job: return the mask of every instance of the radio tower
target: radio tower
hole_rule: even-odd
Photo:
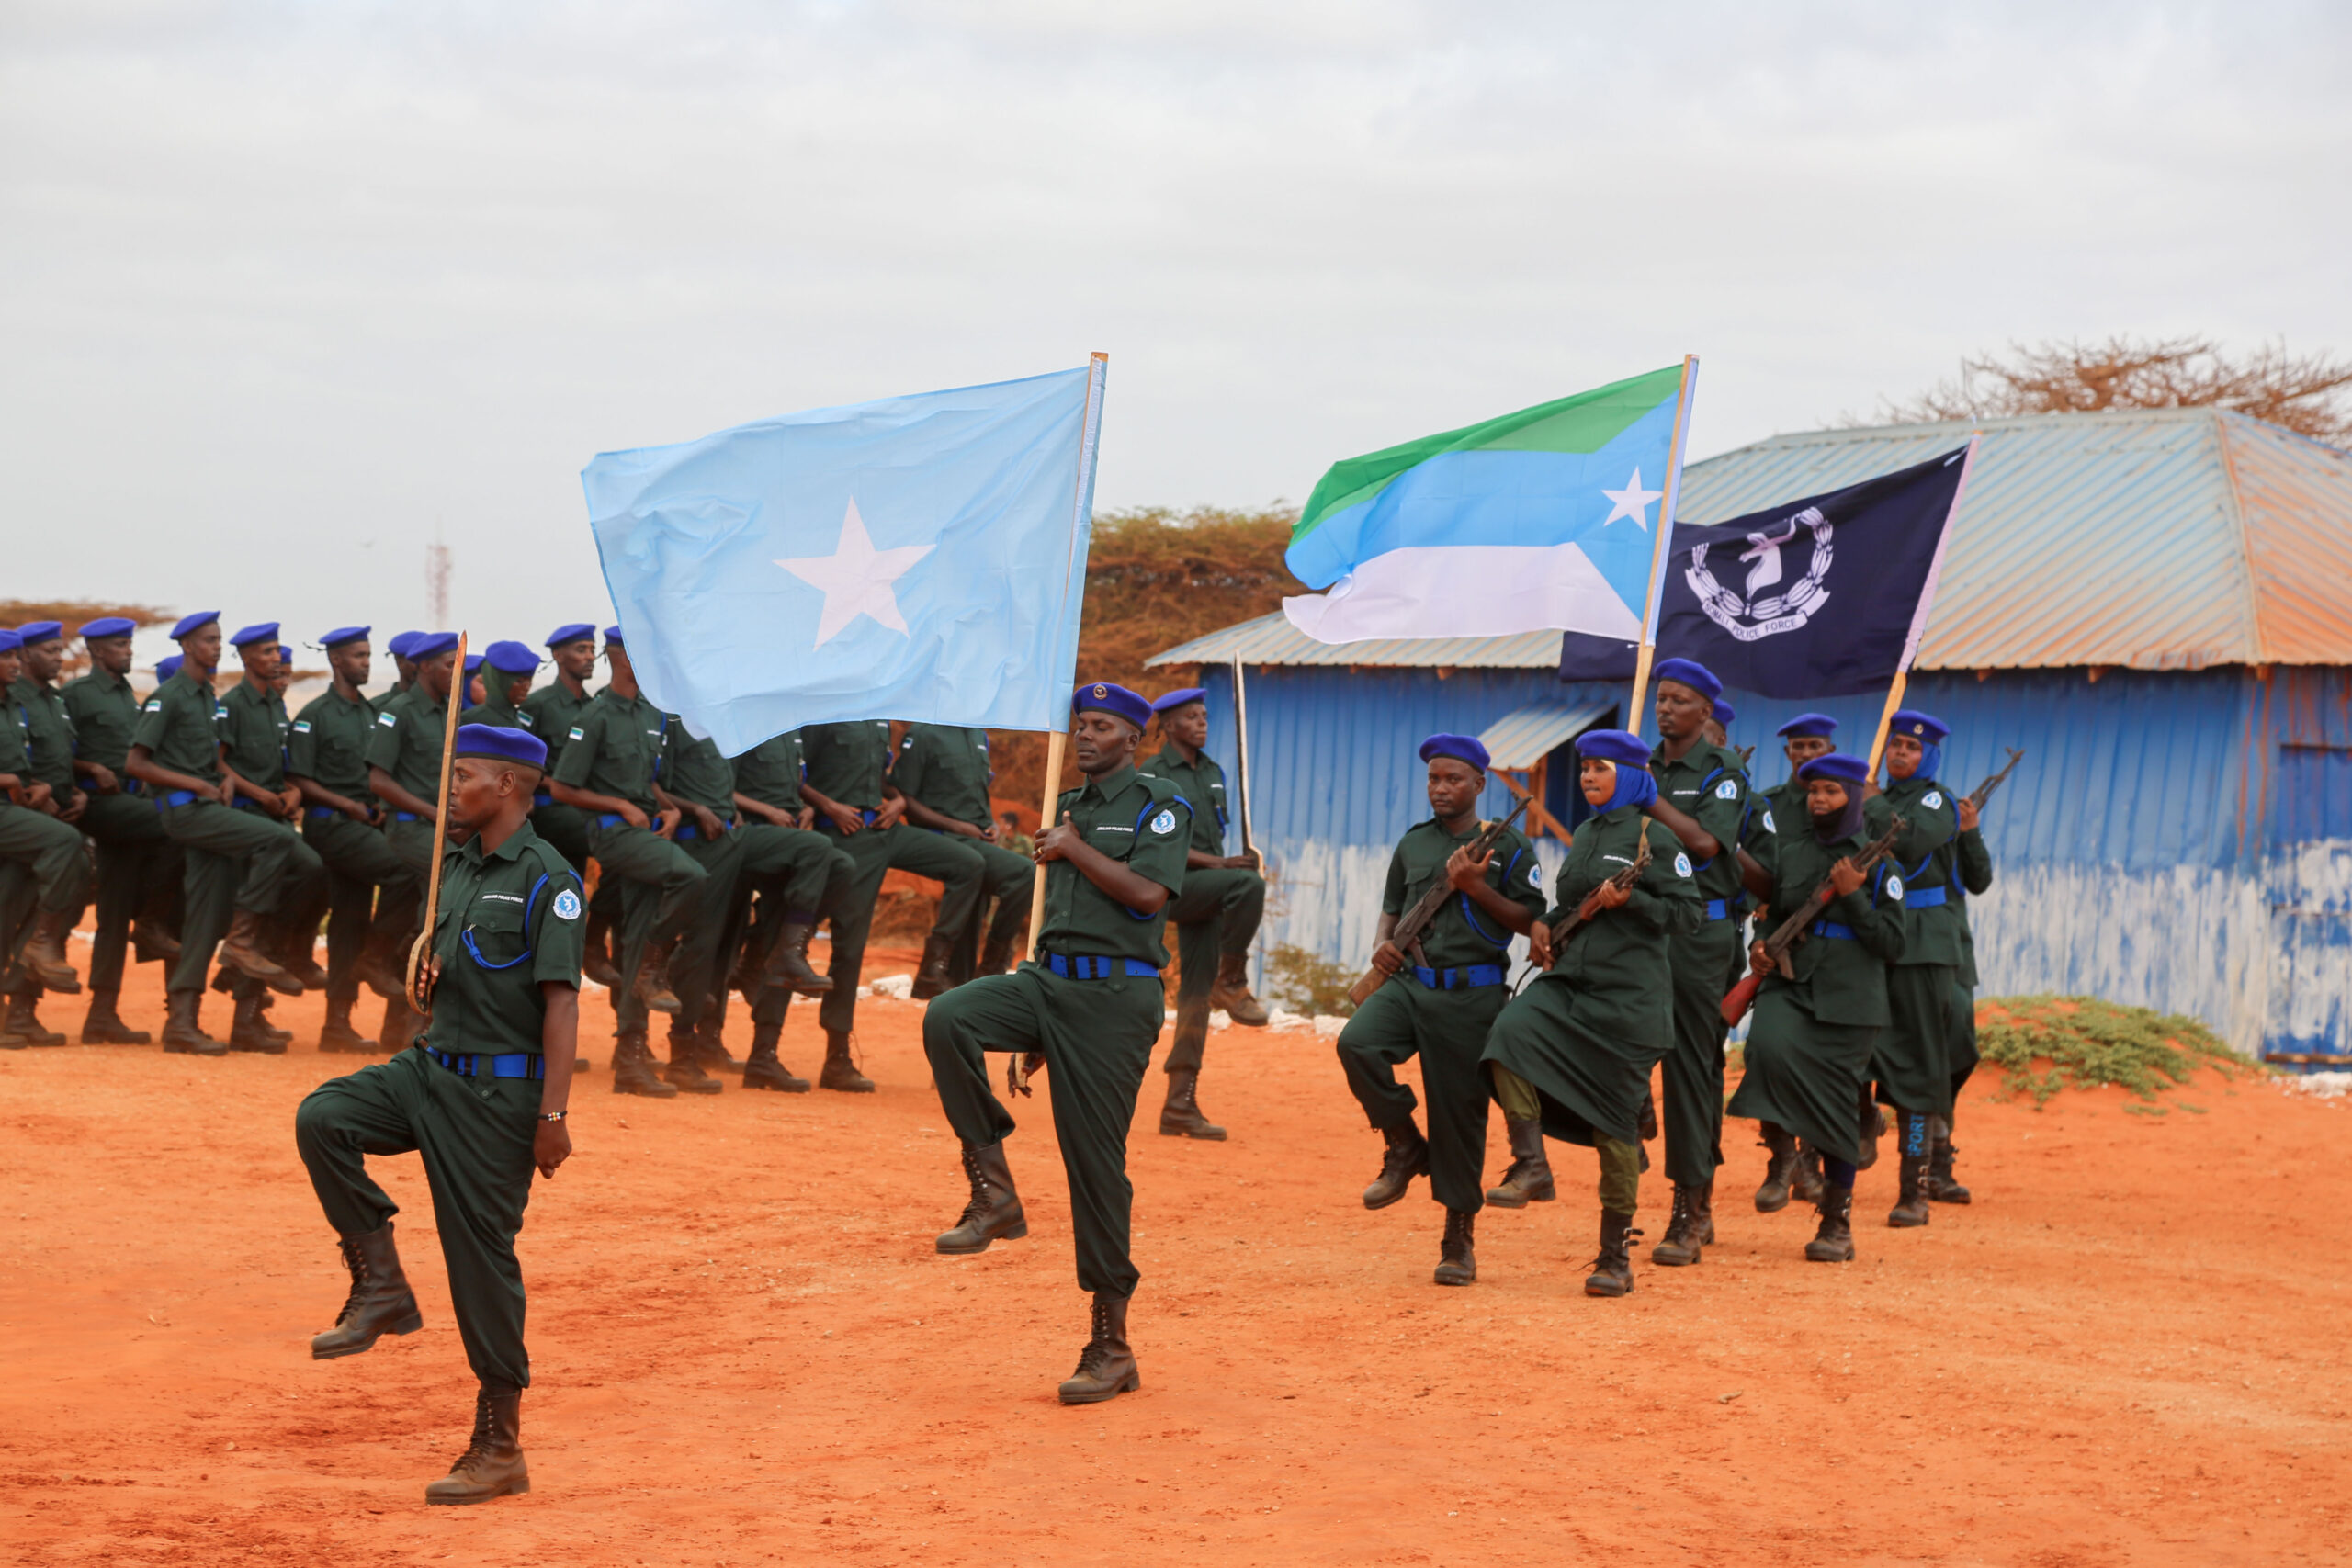
[[[436,523],[435,539],[425,547],[425,582],[427,594],[429,624],[436,630],[445,629],[448,617],[448,599],[450,570],[450,552],[440,537],[440,528]]]

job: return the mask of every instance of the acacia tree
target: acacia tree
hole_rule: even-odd
[[[2032,346],[2012,344],[2006,355],[1984,355],[1962,360],[1960,374],[1905,401],[1884,401],[1882,414],[1888,423],[1909,423],[2130,408],[2224,407],[2314,438],[2341,445],[2352,437],[2352,363],[2327,354],[2294,355],[2281,344],[2265,344],[2244,355],[2227,353],[2211,337],[2194,335],[2150,340],[2116,335],[2102,342],[2049,341]]]

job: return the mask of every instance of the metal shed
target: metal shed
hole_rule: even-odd
[[[1988,992],[2079,991],[2200,1016],[2242,1050],[2285,1059],[2352,1057],[2352,456],[2235,413],[2168,409],[1781,435],[1690,466],[1680,514],[1691,523],[1733,516],[1921,461],[1980,429],[1984,437],[1908,698],[1952,723],[1947,780],[1971,787],[2012,744],[2030,757],[1986,819],[1998,881],[1972,909]],[[1230,660],[1248,669],[1254,820],[1280,882],[1267,937],[1353,961],[1368,949],[1389,847],[1425,810],[1414,746],[1434,729],[1490,733],[1518,746],[1623,718],[1624,687],[1558,682],[1555,636],[1317,645],[1275,615],[1234,626],[1156,656],[1208,688],[1216,748],[1231,757]],[[1793,704],[1733,691],[1735,741],[1756,744],[1758,784],[1785,776],[1772,731],[1802,707],[1820,707],[1865,744],[1881,703],[1875,694]],[[1567,767],[1553,766],[1546,805],[1574,827]],[[1487,808],[1509,809],[1499,784]]]

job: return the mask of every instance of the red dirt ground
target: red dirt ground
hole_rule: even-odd
[[[956,1261],[930,1247],[962,1202],[953,1144],[926,1082],[916,1005],[876,1001],[861,1010],[874,1099],[742,1093],[658,1103],[611,1095],[602,999],[586,1010],[598,1064],[576,1097],[575,1160],[537,1190],[523,1240],[537,1383],[524,1405],[533,1494],[469,1509],[427,1509],[420,1494],[464,1444],[472,1389],[449,1314],[423,1179],[413,1157],[382,1162],[427,1328],[335,1363],[306,1358],[343,1296],[334,1249],[290,1145],[291,1111],[308,1088],[356,1064],[310,1048],[319,1003],[302,998],[276,1014],[304,1035],[289,1056],[194,1060],[147,1047],[0,1053],[0,1558],[32,1564],[1124,1563],[2220,1563],[2343,1561],[2351,1175],[2344,1110],[2252,1079],[2200,1079],[2164,1118],[2130,1113],[2120,1092],[2064,1096],[2045,1111],[1971,1093],[1960,1121],[1963,1169],[1979,1200],[1914,1233],[1886,1231],[1890,1162],[1864,1175],[1855,1265],[1803,1263],[1809,1215],[1751,1212],[1760,1153],[1735,1128],[1715,1247],[1698,1269],[1638,1268],[1636,1293],[1614,1303],[1580,1294],[1595,1232],[1590,1156],[1555,1148],[1567,1201],[1483,1218],[1476,1288],[1432,1286],[1439,1213],[1424,1197],[1371,1214],[1356,1200],[1378,1156],[1321,1039],[1233,1031],[1212,1042],[1205,1102],[1234,1132],[1224,1146],[1155,1136],[1156,1074],[1134,1139],[1141,1393],[1093,1408],[1055,1403],[1086,1327],[1044,1097],[1024,1104],[1012,1150],[1032,1235]],[[125,1012],[160,1028],[156,969],[141,968]],[[786,1060],[814,1068],[814,1017],[796,1009]],[[1655,1240],[1668,1193],[1654,1179],[1642,1217]],[[79,1023],[75,998],[50,1000],[51,1024]]]

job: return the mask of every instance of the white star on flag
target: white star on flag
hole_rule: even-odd
[[[775,563],[825,594],[813,647],[820,647],[842,631],[862,613],[904,637],[909,629],[899,610],[892,584],[935,547],[929,545],[876,549],[871,540],[854,497],[849,501],[836,551],[826,557],[778,558]]]
[[[1622,518],[1632,519],[1645,532],[1649,526],[1644,511],[1648,504],[1662,498],[1663,491],[1647,491],[1643,488],[1640,470],[1636,466],[1625,489],[1614,491],[1604,488],[1600,492],[1613,502],[1613,509],[1604,520],[1604,527]]]

